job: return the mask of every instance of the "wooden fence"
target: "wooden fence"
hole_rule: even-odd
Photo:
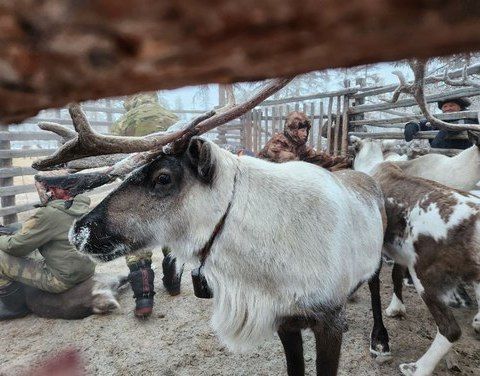
[[[20,213],[28,214],[39,202],[34,184],[33,175],[38,172],[30,167],[35,158],[48,156],[54,152],[60,144],[60,138],[53,133],[39,130],[37,123],[43,121],[49,121],[72,127],[71,119],[66,109],[42,111],[38,116],[30,119],[18,125],[0,125],[0,197],[1,203],[0,216],[4,225],[18,222]],[[112,123],[122,115],[125,111],[120,101],[106,100],[83,104],[83,108],[92,127],[98,132],[108,134]],[[221,127],[214,131],[209,133],[209,137],[220,143],[240,143],[240,125],[238,121]],[[110,191],[116,183],[97,188],[88,194],[92,196]],[[204,112],[196,110],[176,110],[175,113],[182,116],[192,117]]]
[[[304,111],[310,119],[312,126],[308,141],[311,146],[334,155],[346,155],[348,151],[348,135],[385,139],[403,139],[403,127],[406,122],[422,118],[410,109],[417,104],[410,96],[391,104],[386,100],[395,91],[396,85],[389,85],[378,87],[365,87],[360,79],[350,88],[348,82],[344,83],[344,89],[325,93],[266,101],[237,120],[219,127],[208,133],[209,137],[219,144],[241,145],[257,153],[275,132],[281,132],[287,115],[291,110]],[[1,201],[0,216],[5,224],[18,222],[18,214],[30,211],[38,201],[33,183],[33,175],[37,172],[29,166],[34,158],[47,156],[54,152],[58,146],[59,138],[49,132],[39,131],[35,124],[40,121],[51,121],[71,126],[71,122],[67,109],[45,111],[35,118],[30,119],[21,125],[9,126],[0,125],[0,195]],[[94,129],[102,133],[108,133],[111,125],[124,111],[123,107],[111,100],[104,100],[91,103],[87,103],[83,107]],[[465,87],[444,93],[434,93],[426,96],[427,103],[432,103],[454,96],[463,96],[474,97],[480,95],[480,88]],[[438,115],[443,120],[478,117],[477,111],[467,111],[460,113]],[[435,137],[436,132],[420,132],[415,138],[426,139]],[[183,110],[175,113],[192,117],[204,111]],[[468,74],[480,74],[480,64],[468,68]],[[93,195],[109,190],[113,186],[106,186],[93,191]],[[463,71],[459,70],[451,73],[450,78],[460,78]]]

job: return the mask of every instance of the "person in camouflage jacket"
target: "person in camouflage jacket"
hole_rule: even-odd
[[[124,103],[124,107],[127,111],[113,126],[111,132],[116,135],[127,136],[142,136],[156,132],[165,131],[178,121],[178,117],[160,105],[156,93],[140,93],[127,98]],[[148,318],[152,313],[154,301],[154,282],[155,274],[152,268],[152,249],[142,249],[133,254],[126,256],[126,263],[130,270],[129,278],[136,303],[134,313],[137,318]],[[172,296],[180,294],[180,285],[183,266],[177,271],[176,260],[170,253],[169,249],[163,247],[162,251],[164,256],[162,264],[163,274],[163,284],[169,294]]]
[[[89,211],[90,198],[84,195],[72,196],[68,190],[55,187],[45,187],[48,194],[48,201],[44,201],[44,206],[38,209],[33,216],[26,220],[22,227],[18,232],[7,235],[5,230],[0,238],[0,319],[10,319],[26,315],[29,311],[26,306],[23,285],[28,285],[52,293],[61,293],[84,281],[92,276],[95,270],[95,264],[89,257],[78,252],[70,243],[68,239],[68,232],[73,222]],[[37,259],[30,257],[37,249],[43,258]]]
[[[285,123],[283,133],[276,133],[266,144],[262,150],[258,153],[258,157],[279,163],[295,160],[309,162],[318,165],[331,171],[341,170],[352,166],[352,162],[351,158],[338,156],[335,157],[321,151],[317,151],[306,144],[308,139],[309,133],[311,128],[311,124],[305,113],[294,111],[288,114]]]

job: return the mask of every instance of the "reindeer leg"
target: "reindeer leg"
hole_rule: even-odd
[[[406,315],[406,310],[403,301],[402,291],[403,287],[403,279],[405,268],[400,265],[395,263],[392,270],[392,278],[394,290],[390,304],[385,311],[386,316],[391,317],[402,317]]]
[[[459,339],[461,335],[461,330],[452,313],[448,306],[441,300],[440,300],[435,292],[430,286],[437,286],[437,281],[431,279],[423,292],[423,287],[416,275],[410,270],[416,288],[427,306],[437,325],[438,329],[435,339],[425,354],[418,360],[414,363],[406,364],[400,364],[400,369],[403,375],[410,376],[424,376],[431,375],[438,362],[447,354],[453,345],[453,343]]]
[[[322,321],[317,323],[312,329],[314,333],[316,342],[316,376],[333,376],[337,375],[343,332],[342,328],[336,324],[331,325],[329,322]]]
[[[287,372],[288,376],[305,376],[305,371],[303,349],[303,343],[301,331],[300,329],[295,329],[280,327],[278,334],[283,345],[287,363]]]
[[[380,290],[380,282],[379,275],[381,268],[381,266],[374,275],[368,282],[371,296],[372,312],[373,314],[374,324],[371,335],[370,353],[374,356],[378,362],[382,363],[391,359],[391,355],[389,345],[389,338],[388,333],[383,323],[381,303]]]
[[[480,334],[480,282],[476,282],[478,283],[474,283],[475,292],[478,308],[478,312],[476,316],[475,316],[473,320],[472,325],[476,333]]]

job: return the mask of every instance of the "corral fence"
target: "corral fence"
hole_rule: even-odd
[[[345,81],[343,89],[325,93],[266,101],[237,120],[219,127],[208,133],[210,138],[219,144],[230,144],[245,147],[255,152],[259,151],[274,133],[282,131],[287,114],[294,110],[305,112],[310,119],[312,126],[308,141],[311,146],[333,155],[346,155],[348,151],[348,135],[381,139],[403,139],[403,128],[406,122],[423,118],[419,111],[412,113],[412,109],[418,108],[414,99],[410,97],[403,98],[394,103],[387,102],[397,85],[390,85],[375,87],[365,87],[363,79],[358,79],[352,87],[349,81]],[[33,182],[33,175],[37,172],[30,167],[35,158],[48,156],[54,152],[59,145],[60,138],[50,132],[40,131],[36,125],[39,121],[51,121],[72,127],[67,109],[42,111],[39,116],[28,120],[21,125],[9,126],[0,126],[0,195],[1,201],[0,216],[5,224],[15,223],[19,219],[18,215],[27,213],[39,202]],[[84,104],[83,108],[93,128],[101,133],[109,133],[111,124],[125,112],[120,101],[107,99]],[[427,90],[426,101],[431,105],[441,100],[456,96],[476,97],[480,95],[480,88],[463,87],[453,90],[438,92]],[[478,111],[471,111],[437,115],[442,119],[478,118]],[[191,118],[205,111],[193,110],[173,110],[183,119]],[[419,132],[417,139],[430,139],[435,137],[437,131]],[[93,190],[91,196],[111,190],[116,183]],[[468,75],[480,73],[480,65],[473,65],[468,70]],[[462,70],[451,72],[450,78],[461,78]]]

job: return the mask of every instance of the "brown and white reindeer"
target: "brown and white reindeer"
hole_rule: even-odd
[[[105,262],[134,251],[140,247],[158,245],[169,246],[178,258],[202,265],[213,294],[214,306],[212,325],[221,340],[234,350],[245,350],[277,332],[284,347],[289,375],[304,375],[304,364],[301,329],[311,328],[316,336],[317,375],[336,375],[343,332],[345,328],[344,309],[348,296],[362,283],[368,281],[372,295],[374,323],[371,339],[371,351],[380,357],[389,355],[388,335],[381,318],[378,274],[381,263],[381,253],[385,224],[384,202],[382,193],[371,177],[361,173],[347,170],[333,173],[305,162],[292,162],[277,164],[251,157],[237,157],[206,140],[192,135],[201,133],[218,124],[218,116],[230,117],[220,114],[191,126],[182,139],[173,143],[167,153],[159,147],[152,152],[143,139],[120,140],[106,136],[91,141],[98,143],[106,142],[118,152],[147,151],[133,159],[140,161],[139,165],[116,190],[111,193],[94,209],[75,224],[71,231],[71,241],[81,250]],[[59,150],[53,161],[42,162],[41,167],[76,159],[76,146]],[[74,142],[83,151],[81,131],[93,134],[78,108],[73,107],[74,123],[80,119],[83,125],[75,126],[80,133]],[[173,140],[168,133],[157,145],[161,146]],[[289,80],[277,80],[277,87],[285,85]],[[90,155],[96,154],[98,150],[90,150]]]
[[[397,165],[386,161],[375,168],[372,175],[380,185],[385,197],[385,204],[388,224],[385,236],[385,253],[398,264],[407,267],[413,279],[415,287],[430,311],[438,327],[438,331],[433,343],[425,354],[415,363],[399,365],[403,375],[430,375],[439,361],[448,353],[452,346],[461,336],[461,331],[446,301],[452,291],[460,283],[473,283],[477,298],[480,302],[480,198],[467,192],[453,189],[433,181],[406,175]],[[473,320],[472,325],[475,331],[480,332],[480,311]],[[389,309],[404,310],[403,302],[392,302]]]

